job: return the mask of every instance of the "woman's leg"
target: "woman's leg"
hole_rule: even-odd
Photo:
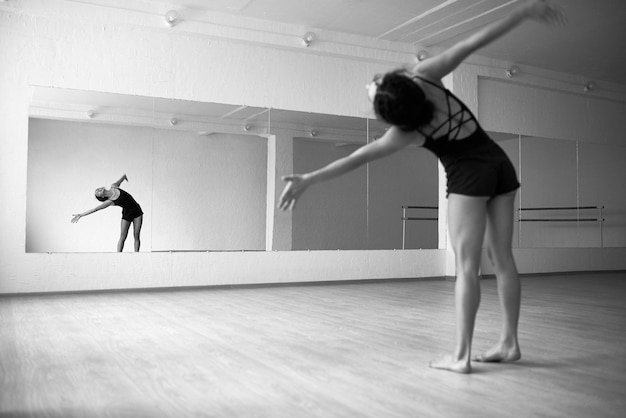
[[[512,239],[514,223],[514,206],[515,192],[497,196],[490,200],[487,207],[488,214],[486,239],[489,254],[497,279],[498,291],[503,318],[500,339],[496,345],[482,354],[472,359],[478,361],[514,361],[521,358],[517,334],[521,299],[521,287],[512,251]]]
[[[143,214],[133,220],[134,242],[134,248],[135,252],[139,252],[140,248],[140,236],[143,218]]]
[[[448,226],[451,242],[455,255],[456,272],[455,293],[456,317],[456,345],[452,355],[430,362],[431,367],[465,373],[471,372],[471,348],[475,319],[480,300],[479,270],[487,216],[487,198],[450,194],[448,200]]]
[[[121,227],[120,236],[117,247],[117,252],[122,252],[123,250],[124,244],[127,237],[130,226],[130,222],[126,220],[122,219],[121,222]]]

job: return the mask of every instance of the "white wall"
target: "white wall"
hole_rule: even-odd
[[[352,116],[367,116],[370,106],[363,94],[363,85],[376,73],[412,59],[416,47],[325,32],[329,40],[315,48],[301,49],[299,38],[306,28],[286,25],[259,24],[241,28],[233,27],[230,20],[217,17],[209,24],[201,22],[184,22],[173,28],[165,27],[162,17],[169,6],[144,3],[145,12],[94,7],[72,2],[33,0],[0,3],[0,103],[4,123],[0,125],[0,194],[5,200],[0,208],[0,293],[241,283],[440,276],[445,274],[446,251],[378,251],[138,254],[26,254],[24,250],[26,206],[28,107],[33,85],[49,86],[151,96],[268,107]],[[567,249],[555,258],[542,259],[542,252],[534,253],[520,262],[521,271],[564,271],[589,268],[626,269],[626,250],[600,251],[593,250],[584,265],[571,258]],[[610,137],[621,133],[621,114],[600,98],[584,104],[591,107],[589,114],[602,137]],[[454,90],[477,110],[477,78],[482,66],[462,68],[455,77]],[[532,135],[543,137],[569,137],[553,132],[568,124],[541,121],[540,114],[530,119],[519,118],[533,125]],[[508,123],[509,112],[496,115],[502,130],[518,127],[519,123]],[[530,106],[519,110],[525,116],[540,98],[528,95]],[[568,76],[550,75],[565,80],[550,89],[568,88]],[[547,88],[547,84],[536,79],[525,82]],[[559,108],[561,98],[550,109]]]

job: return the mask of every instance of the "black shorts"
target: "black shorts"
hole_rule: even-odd
[[[489,140],[458,155],[446,156],[445,161],[442,159],[447,175],[447,194],[453,193],[470,196],[492,197],[516,190],[520,186],[514,166],[502,148],[493,141]]]
[[[137,207],[129,209],[123,208],[122,215],[122,219],[131,222],[138,217],[144,215],[141,209],[137,204]]]

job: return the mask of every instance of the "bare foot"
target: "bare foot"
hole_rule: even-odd
[[[471,366],[468,362],[455,360],[449,355],[435,359],[429,362],[429,367],[437,369],[452,371],[453,372],[466,374],[471,373]]]
[[[521,353],[518,345],[509,346],[502,344],[497,344],[497,345],[488,350],[484,353],[473,357],[471,361],[482,362],[511,362],[519,360],[521,357]]]

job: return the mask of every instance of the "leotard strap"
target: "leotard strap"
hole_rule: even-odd
[[[459,134],[463,125],[469,122],[475,122],[478,127],[478,123],[474,116],[467,106],[451,92],[447,89],[431,81],[419,76],[415,75],[413,77],[441,89],[446,95],[446,100],[448,112],[448,118],[433,130],[430,134],[424,136],[437,140],[435,139],[446,137],[450,140],[457,140]],[[451,104],[451,99],[455,100],[460,107],[459,111],[452,113]],[[435,134],[442,130],[447,124],[447,131],[446,133],[435,138]],[[455,118],[460,115],[460,120],[456,121]]]

